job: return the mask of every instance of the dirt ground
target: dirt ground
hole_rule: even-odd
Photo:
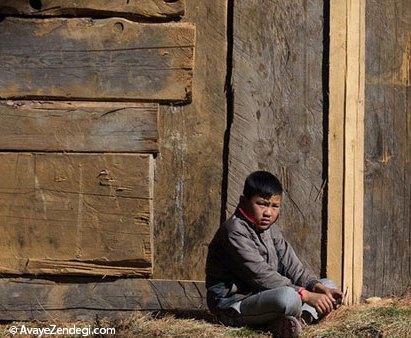
[[[124,320],[102,320],[98,322],[62,322],[55,318],[52,322],[2,323],[0,327],[0,337],[39,337],[34,334],[19,334],[13,335],[9,331],[12,326],[20,328],[23,324],[30,328],[55,326],[68,328],[74,325],[78,328],[87,327],[95,327],[116,328],[115,337],[174,337],[189,338],[194,337],[198,338],[233,337],[276,337],[268,331],[256,331],[249,328],[233,328],[225,327],[215,322],[212,317],[208,317],[200,319],[194,319],[186,316],[167,314],[148,314],[134,313]],[[383,299],[370,304],[362,304],[350,307],[343,306],[318,324],[306,327],[302,337],[369,337],[411,337],[411,297],[403,299]],[[62,337],[80,337],[87,336],[83,333],[71,335],[72,334],[58,335]],[[109,337],[114,335],[97,334],[99,335],[87,335],[90,337]],[[52,335],[43,335],[44,338]]]

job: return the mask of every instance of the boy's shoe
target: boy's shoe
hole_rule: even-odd
[[[307,324],[305,325],[309,325],[318,323],[318,319],[315,319],[309,311],[303,310],[301,315],[301,319]]]
[[[233,308],[230,307],[217,315],[217,320],[222,324],[226,326],[237,327],[239,327],[243,326],[239,313]]]
[[[270,326],[270,330],[274,337],[283,338],[292,338],[299,337],[302,332],[302,325],[299,319],[293,316],[286,316],[276,319]]]

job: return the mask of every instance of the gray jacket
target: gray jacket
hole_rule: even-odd
[[[283,286],[290,286],[297,290],[301,287],[311,290],[315,283],[319,282],[318,278],[307,271],[296,255],[292,247],[283,237],[280,230],[276,224],[272,225],[269,229],[262,232],[257,231],[252,224],[243,217],[237,210],[233,216],[220,226],[209,246],[206,264],[206,275],[207,303],[210,311],[214,312],[227,307],[237,301],[245,298],[254,293]]]

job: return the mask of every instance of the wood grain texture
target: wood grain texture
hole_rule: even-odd
[[[332,2],[330,8],[330,39],[329,122],[329,153],[328,166],[329,180],[327,251],[327,277],[335,281],[342,290],[347,291],[346,304],[359,302],[362,292],[363,268],[363,207],[364,193],[363,188],[364,146],[364,86],[365,16],[365,1],[347,1]]]
[[[2,249],[0,255],[0,271],[4,273],[94,274],[150,276],[152,260],[151,238],[152,185],[152,155],[125,155],[18,153],[0,153],[0,170],[2,177],[0,184],[0,245]],[[93,263],[97,270],[91,272]]]
[[[181,102],[190,100],[193,56],[194,37],[195,31],[193,26],[187,23],[141,24],[118,18],[96,20],[88,19],[27,19],[7,18],[0,22],[0,56],[3,61],[0,65],[0,98],[54,98],[102,100],[125,100],[176,101]]]
[[[344,185],[343,234],[343,289],[348,288],[349,292],[347,302],[359,303],[362,292],[362,262],[363,250],[362,246],[363,214],[363,176],[364,154],[363,150],[364,138],[363,126],[364,114],[364,88],[363,81],[364,63],[363,24],[365,17],[364,7],[365,1],[346,0],[347,10],[346,14],[347,18],[347,39],[345,86],[339,89],[345,94],[344,145],[344,157],[340,160],[344,161]]]
[[[4,101],[0,101],[0,150],[51,151],[102,152],[137,152],[144,153],[149,152],[154,153],[158,151],[158,135],[157,124],[158,104],[150,104],[73,102]]]
[[[196,25],[196,42],[193,91],[193,102],[188,106],[161,107],[159,119],[159,155],[156,159],[155,188],[154,241],[155,245],[154,278],[205,279],[205,261],[207,253],[207,246],[219,225],[221,205],[222,157],[224,134],[226,123],[226,103],[224,89],[226,70],[226,38],[227,2],[223,0],[197,0],[187,2],[185,20]]]
[[[365,0],[351,2],[353,17],[352,19],[355,24],[349,34],[356,35],[355,44],[356,52],[355,61],[358,65],[355,70],[357,74],[350,79],[356,82],[353,92],[355,99],[355,105],[356,111],[353,117],[352,125],[353,135],[352,142],[355,144],[346,150],[353,149],[353,157],[352,161],[353,171],[353,179],[352,188],[353,196],[352,201],[353,224],[353,260],[352,264],[353,274],[352,282],[353,298],[353,303],[360,303],[363,290],[363,257],[364,207],[364,112],[365,90]],[[346,47],[351,48],[350,44]],[[349,195],[346,192],[345,196]]]
[[[339,288],[342,288],[343,282],[342,274],[343,268],[343,236],[344,186],[344,128],[345,110],[345,85],[346,63],[340,60],[345,59],[347,46],[346,36],[347,22],[346,18],[347,14],[347,7],[345,1],[333,1],[330,16],[330,38],[329,81],[330,94],[329,97],[329,106],[328,163],[328,201],[327,206],[328,210],[327,215],[327,261],[326,265],[327,277],[334,281]]]
[[[123,279],[112,281],[101,280],[97,281],[72,281],[68,283],[57,283],[49,280],[21,278],[9,279],[0,279],[0,320],[14,321],[21,320],[50,320],[57,317],[62,320],[93,320],[97,317],[119,318],[132,315],[134,311],[156,311],[160,310],[183,311],[207,311],[205,296],[205,289],[204,282],[197,281],[177,280]]]
[[[136,277],[146,278],[150,276],[152,272],[152,268],[148,265],[146,261],[137,259],[131,262],[129,261],[109,262],[97,261],[90,263],[73,260],[40,259],[14,258],[10,258],[0,259],[0,268],[2,273],[9,275],[45,275],[68,276],[71,278],[74,276],[98,276],[127,277],[131,276]],[[127,264],[135,265],[128,268]],[[119,266],[109,265],[103,264],[116,264]]]
[[[409,26],[411,15],[409,1],[403,0],[387,2],[376,0],[368,0],[366,4],[366,72],[365,129],[365,153],[364,268],[364,296],[402,295],[410,286],[411,276],[410,264],[411,254],[410,236],[411,232],[411,185],[411,140],[410,136],[411,126],[410,103],[410,63],[411,37]]]
[[[229,149],[228,212],[233,211],[242,192],[245,177],[254,170],[267,170],[278,176],[282,181],[285,191],[279,224],[304,264],[312,268],[315,273],[320,274],[321,234],[323,199],[323,140],[322,69],[323,45],[322,29],[323,1],[300,1],[291,2],[253,1],[234,2],[234,47],[233,64],[234,115],[231,130]]]
[[[47,0],[35,1],[31,2],[27,0],[2,0],[0,4],[0,14],[10,15],[41,16],[47,17],[53,16],[118,16],[152,18],[160,19],[169,18],[178,18],[184,14],[184,2],[181,0],[174,1],[156,0],[133,0],[129,1],[119,0]]]

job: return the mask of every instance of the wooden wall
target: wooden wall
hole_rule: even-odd
[[[323,90],[322,73],[323,51],[323,2],[318,0],[285,2],[284,1],[242,1],[234,2],[233,67],[233,118],[229,143],[228,187],[228,215],[232,212],[242,191],[244,179],[251,172],[258,169],[271,171],[280,178],[285,189],[280,225],[304,263],[308,264],[316,273],[320,275],[321,265],[321,249],[324,177],[323,158]]]
[[[226,122],[226,104],[224,88],[226,72],[226,0],[180,1],[149,0],[139,1],[68,1],[50,0],[34,1],[1,1],[0,12],[6,18],[0,22],[0,55],[3,61],[0,66],[0,150],[5,151],[7,178],[0,186],[0,192],[9,196],[11,191],[35,189],[24,205],[19,198],[5,198],[0,209],[1,230],[7,232],[2,241],[12,249],[4,255],[0,268],[8,272],[80,273],[89,274],[102,273],[94,266],[87,266],[82,270],[40,268],[34,264],[34,259],[51,260],[56,264],[62,260],[122,265],[123,270],[109,273],[179,279],[204,279],[204,267],[208,244],[220,220],[223,145]],[[107,234],[102,239],[107,248],[85,257],[81,255],[85,223],[93,229],[102,227],[113,232],[117,226],[123,227],[130,236],[124,241]],[[111,231],[100,215],[122,196],[134,196],[140,188],[142,203],[114,210],[123,225],[111,219]],[[56,227],[64,231],[66,225],[71,230],[66,234],[52,236],[52,243],[26,244],[29,235],[38,231],[52,233]],[[107,194],[107,203],[96,205],[81,198],[84,184],[88,184],[93,193]],[[66,203],[66,211],[59,211],[58,202],[66,198],[43,195],[50,184],[59,195],[69,190],[73,201]],[[37,182],[36,163],[50,157],[50,161],[42,167],[42,176],[51,170],[57,175]],[[71,243],[74,251],[61,247],[53,259],[51,253],[62,241],[61,235]],[[12,161],[17,156],[19,170],[28,172],[17,181]],[[80,171],[87,171],[86,181],[74,178]],[[21,246],[27,246],[18,257],[18,262],[12,259]],[[54,159],[54,153],[68,159],[68,163]],[[10,223],[9,217],[27,220]],[[15,239],[17,229],[23,240]],[[119,153],[115,156],[93,154]],[[31,264],[22,269],[29,257]],[[66,155],[66,151],[84,155]],[[35,210],[29,207],[28,203],[35,203]],[[139,263],[142,270],[132,270]],[[118,263],[112,262],[117,252]],[[53,223],[49,219],[59,213]],[[114,245],[106,244],[111,240],[116,240]],[[130,255],[133,250],[136,256],[133,260]],[[20,158],[20,152],[29,152]],[[129,243],[135,237],[134,246]]]
[[[33,1],[20,0],[0,2],[0,58],[0,171],[0,246],[8,249],[0,251],[0,272],[131,276],[179,279],[203,279],[207,246],[222,219],[234,212],[246,175],[257,169],[268,170],[280,177],[285,189],[280,226],[302,260],[317,274],[324,273],[324,252],[326,223],[327,143],[323,133],[328,131],[327,98],[327,15],[326,4],[318,0],[297,0],[292,2],[215,0],[179,1],[152,0],[136,1]],[[364,295],[402,294],[410,281],[410,132],[409,101],[410,10],[406,0],[387,1],[369,0],[366,7],[365,191],[364,212]]]
[[[410,269],[411,245],[410,241],[411,201],[411,171],[410,164],[411,150],[410,133],[411,129],[410,106],[410,31],[411,9],[407,0],[386,1],[378,0],[366,0],[366,56],[365,145],[365,192],[364,215],[364,296],[396,294],[400,295],[405,292],[411,280]]]

